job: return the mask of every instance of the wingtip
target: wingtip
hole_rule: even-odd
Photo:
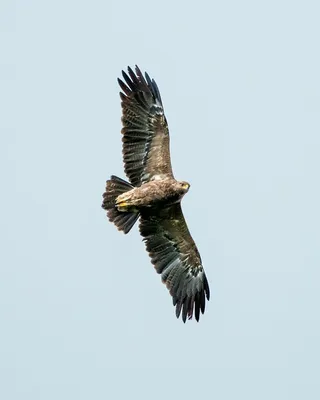
[[[138,65],[136,63],[135,66],[135,70],[137,75],[142,75],[141,71]]]

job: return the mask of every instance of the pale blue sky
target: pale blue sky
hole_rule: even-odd
[[[0,287],[0,398],[6,400],[165,399],[273,400],[320,399],[320,315],[320,211],[320,110],[319,1],[135,1],[0,1],[0,108],[2,205]],[[191,182],[191,190],[183,201],[184,213],[203,260],[211,288],[211,298],[201,322],[189,321],[185,324],[176,319],[170,296],[152,267],[136,227],[125,237],[108,222],[100,205],[105,182],[111,173],[123,177],[121,150],[119,89],[116,80],[122,68],[136,64],[155,78],[160,89],[170,129],[173,164],[176,177]]]

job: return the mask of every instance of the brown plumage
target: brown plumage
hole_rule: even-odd
[[[161,276],[173,298],[173,303],[176,308],[176,316],[180,317],[181,311],[183,321],[194,316],[199,322],[200,312],[204,313],[206,299],[209,300],[210,294],[208,282],[202,264],[200,255],[187,227],[182,211],[180,201],[191,185],[186,182],[175,181],[172,171],[169,146],[169,132],[158,87],[153,79],[151,80],[146,72],[144,77],[137,65],[135,74],[129,66],[128,71],[129,75],[122,71],[124,81],[117,79],[123,92],[120,92],[122,111],[122,131],[124,169],[130,183],[112,175],[107,182],[102,207],[107,210],[108,219],[115,224],[119,230],[128,233],[138,218],[140,218],[140,232],[146,244],[146,248],[157,271]]]

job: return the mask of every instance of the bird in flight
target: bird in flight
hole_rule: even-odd
[[[183,322],[194,317],[199,322],[200,312],[204,314],[206,301],[210,296],[209,285],[205,274],[200,255],[194,241],[191,236],[181,209],[181,200],[188,191],[190,186],[186,181],[177,181],[173,175],[170,157],[168,124],[165,115],[159,90],[156,83],[146,72],[144,76],[137,65],[134,71],[128,66],[128,74],[122,70],[123,80],[118,79],[121,90],[120,94],[122,110],[122,136],[124,169],[129,182],[112,175],[106,183],[102,206],[106,210],[109,220],[114,223],[119,230],[127,234],[139,218],[139,229],[144,241],[152,263],[172,296],[178,319],[181,313]]]

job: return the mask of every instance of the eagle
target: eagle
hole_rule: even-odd
[[[122,71],[123,80],[117,79],[121,89],[120,95],[122,110],[122,144],[124,169],[129,182],[113,175],[107,181],[103,199],[102,208],[106,210],[108,219],[115,224],[117,228],[127,234],[139,218],[139,229],[144,241],[152,263],[172,296],[177,318],[181,315],[183,322],[194,317],[199,322],[200,312],[204,314],[206,302],[210,296],[209,284],[204,270],[199,252],[192,238],[183,215],[181,207],[181,200],[190,188],[190,184],[184,181],[179,181],[174,178],[171,164],[169,144],[169,131],[159,90],[155,80],[150,78],[148,73],[142,74],[137,65],[134,71],[128,66],[128,73]]]

